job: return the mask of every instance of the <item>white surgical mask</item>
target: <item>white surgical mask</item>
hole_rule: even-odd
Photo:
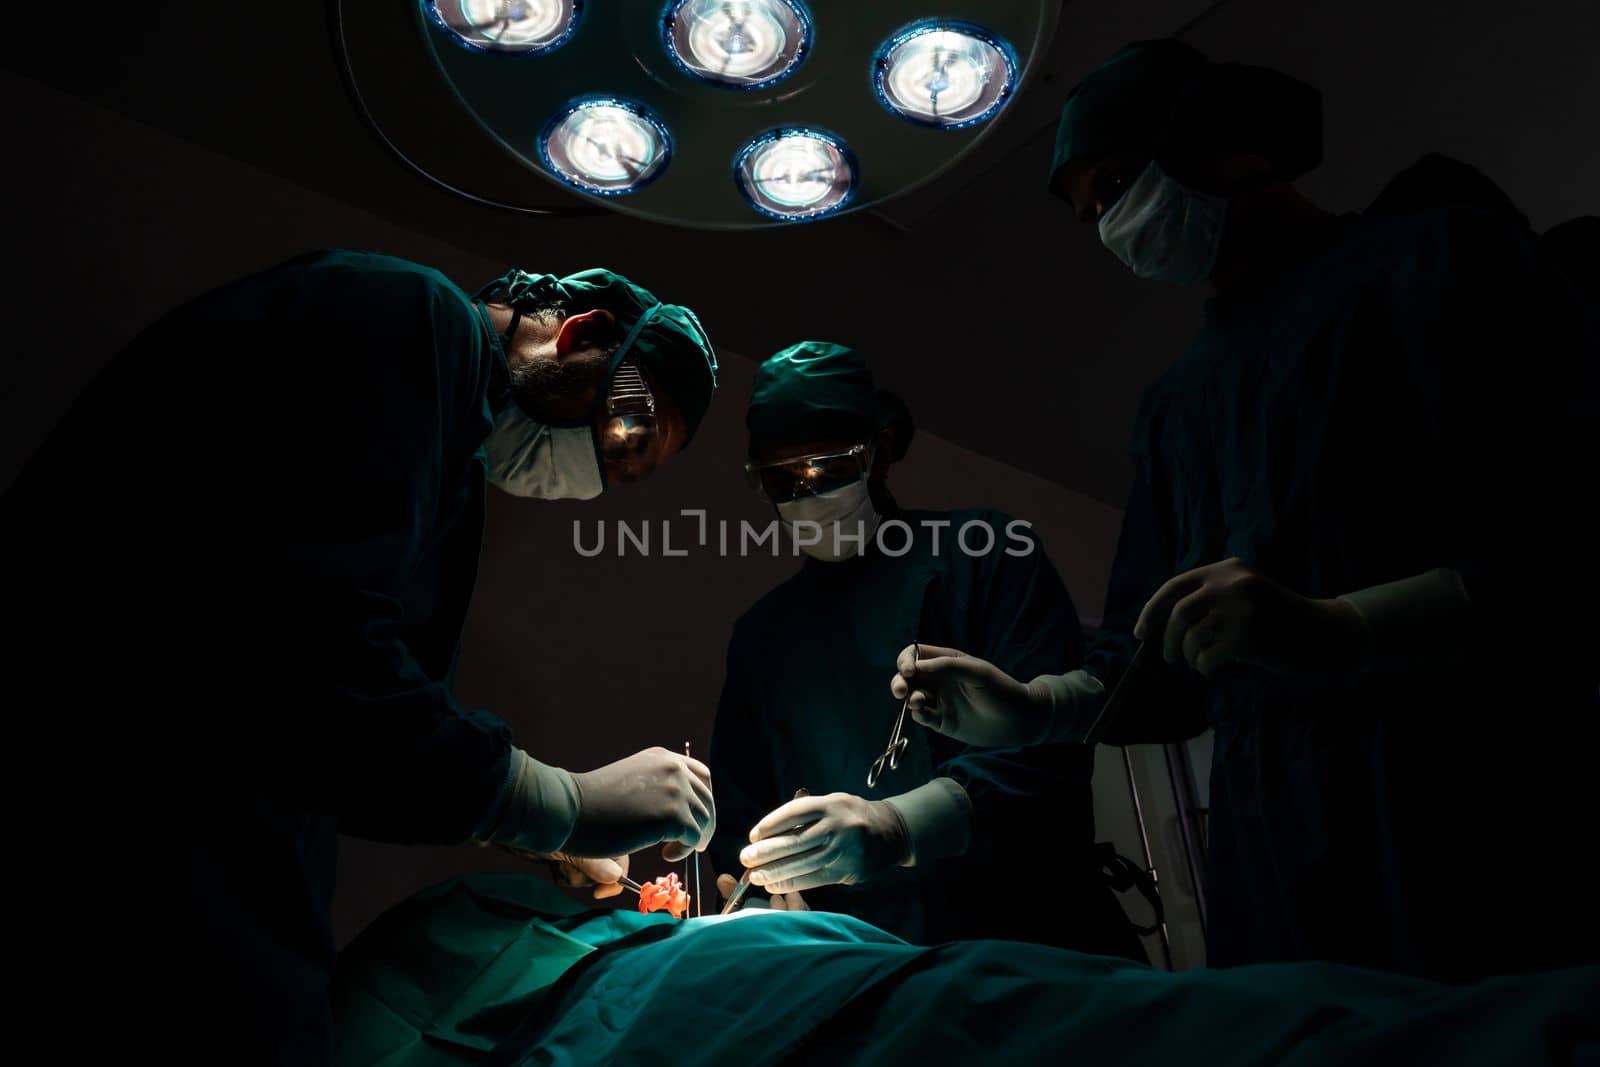
[[[515,402],[508,402],[496,417],[491,431],[485,442],[488,464],[488,480],[497,487],[515,496],[544,499],[591,499],[600,495],[606,486],[590,427],[550,427],[529,418]]]
[[[1203,193],[1175,181],[1152,160],[1119,200],[1098,221],[1102,243],[1140,277],[1188,285],[1208,278],[1216,264],[1228,203],[1227,198]]]
[[[858,554],[864,545],[874,537],[880,521],[872,503],[867,482],[865,478],[849,485],[824,493],[804,496],[775,505],[786,530],[807,556],[826,562],[840,562]],[[798,544],[802,539],[818,543]]]

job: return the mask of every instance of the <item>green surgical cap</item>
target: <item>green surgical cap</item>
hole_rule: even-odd
[[[1049,178],[1050,190],[1062,196],[1062,170],[1074,161],[1121,154],[1154,157],[1209,152],[1243,151],[1260,153],[1272,163],[1276,177],[1289,181],[1318,165],[1322,156],[1322,101],[1318,90],[1276,71],[1234,63],[1214,63],[1198,50],[1174,39],[1130,43],[1085,77],[1069,94],[1061,115]]]
[[[516,307],[561,303],[573,314],[599,309],[612,313],[624,335],[631,333],[648,310],[658,309],[634,342],[630,352],[683,412],[690,440],[708,411],[717,382],[717,362],[713,346],[695,314],[686,307],[663,303],[654,294],[617,273],[603,269],[589,269],[562,278],[514,270],[477,292],[475,300]]]
[[[814,441],[865,441],[886,426],[895,429],[896,448],[892,460],[903,458],[915,428],[908,408],[896,395],[877,389],[865,359],[852,348],[828,342],[803,341],[778,352],[758,366],[746,419],[752,454],[768,448]]]

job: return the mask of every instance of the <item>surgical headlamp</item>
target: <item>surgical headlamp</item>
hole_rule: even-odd
[[[629,358],[618,365],[605,403],[603,420],[598,433],[599,451],[604,462],[618,465],[625,471],[632,465],[648,460],[659,446],[659,428],[654,397],[636,363]]]

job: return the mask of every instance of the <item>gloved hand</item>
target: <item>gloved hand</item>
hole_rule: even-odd
[[[594,885],[593,897],[597,900],[607,899],[620,894],[623,890],[620,880],[627,875],[629,867],[629,856],[623,855],[613,858],[577,858],[558,853],[550,857],[554,879],[558,884],[572,889]]]
[[[741,851],[740,862],[752,870],[751,882],[776,897],[821,886],[862,884],[882,871],[909,858],[910,839],[900,813],[888,801],[870,801],[842,792],[793,800],[770,813],[750,831],[751,844]],[[807,825],[795,833],[797,824]]]
[[[904,700],[910,695],[909,710],[915,722],[968,744],[986,747],[1004,747],[1042,743],[1049,729],[1053,707],[1049,693],[1038,681],[1022,684],[991,664],[953,649],[924,644],[907,646],[898,657],[897,672],[890,682],[894,698]]]
[[[1236,663],[1254,665],[1280,675],[1357,672],[1365,664],[1369,637],[1361,611],[1342,598],[1315,599],[1304,597],[1257,572],[1235,557],[1185,572],[1165,583],[1147,602],[1135,626],[1133,635],[1141,641],[1160,640],[1164,657],[1170,663],[1186,662],[1208,679],[1225,666]]]
[[[571,776],[577,795],[576,821],[561,851],[572,856],[605,857],[625,854],[665,841],[662,856],[668,862],[677,862],[694,851],[704,851],[715,830],[715,813],[709,768],[696,759],[656,746],[600,768]]]
[[[812,910],[799,892],[792,892],[768,897],[768,906],[771,910],[782,911],[807,911]]]
[[[538,853],[506,846],[506,850],[524,859],[545,863],[549,866],[555,883],[568,888],[581,888],[591,885],[595,886],[593,896],[597,900],[608,899],[624,891],[620,881],[629,870],[629,857],[625,855],[612,858],[576,858],[557,853]]]
[[[740,908],[751,908],[796,911],[806,911],[811,910],[799,892],[762,898],[746,895]],[[734,876],[725,874],[717,876],[716,883],[719,894],[724,902],[731,896],[737,884],[737,880]]]

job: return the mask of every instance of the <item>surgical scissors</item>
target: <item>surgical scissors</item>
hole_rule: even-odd
[[[902,704],[888,746],[883,754],[874,761],[867,776],[867,784],[870,789],[875,788],[877,782],[884,772],[886,764],[889,771],[898,770],[900,757],[908,746],[908,738],[904,736],[903,725],[909,703],[910,691]],[[913,643],[913,654],[914,662],[920,658],[920,646]]]

